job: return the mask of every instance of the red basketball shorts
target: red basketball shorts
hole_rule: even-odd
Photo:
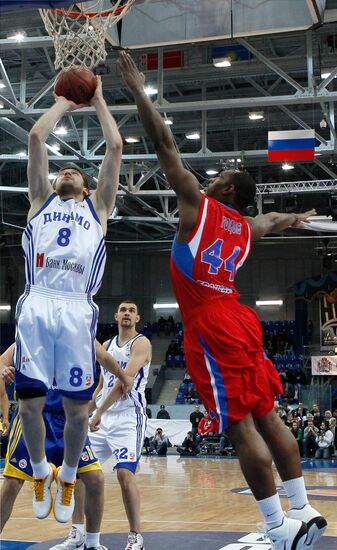
[[[277,371],[270,360],[265,356],[262,347],[262,331],[260,322],[254,311],[234,300],[219,300],[205,308],[198,310],[185,326],[184,345],[187,368],[203,404],[213,418],[219,421],[219,432],[225,431],[231,424],[241,420],[251,413],[254,419],[262,418],[273,409],[276,396],[283,393],[282,385]]]

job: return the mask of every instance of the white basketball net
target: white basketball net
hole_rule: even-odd
[[[40,13],[49,36],[53,39],[55,50],[55,68],[69,70],[75,65],[93,68],[100,62],[105,60],[106,56],[105,43],[105,36],[107,29],[119,21],[131,7],[135,0],[115,0],[109,10],[104,10],[104,0],[94,0],[90,2],[77,2],[66,8],[60,9],[39,9]],[[90,3],[90,11],[87,7]]]

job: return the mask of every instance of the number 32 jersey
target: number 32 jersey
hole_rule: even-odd
[[[242,266],[251,249],[251,228],[246,219],[236,210],[210,197],[202,195],[198,219],[195,227],[189,237],[188,242],[178,243],[175,237],[173,245],[171,259],[171,278],[184,323],[193,317],[195,310],[205,306],[210,307],[213,300],[232,298],[239,298],[239,294],[235,288],[234,281],[237,270]]]
[[[106,258],[105,239],[101,225],[90,198],[77,202],[73,199],[63,200],[54,192],[40,210],[28,223],[23,235],[22,242],[25,258],[26,284],[46,287],[58,291],[77,292],[95,294],[100,286],[103,274]]]

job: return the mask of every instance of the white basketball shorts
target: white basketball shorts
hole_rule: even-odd
[[[100,427],[97,432],[89,432],[89,437],[91,445],[96,456],[101,463],[110,458],[114,458],[114,468],[123,467],[127,468],[135,473],[140,457],[145,435],[146,427],[147,417],[142,408],[138,407],[127,409],[120,413],[108,411],[102,415],[102,419]]]
[[[93,391],[95,363],[96,359],[95,348],[95,341],[98,313],[98,306],[94,304],[90,296],[81,293],[65,292],[61,293],[48,288],[27,285],[25,292],[18,301],[16,312],[16,343],[14,363],[16,370],[16,389],[20,398],[20,389],[33,388],[39,388],[44,391],[50,388],[55,383],[62,394],[73,399],[90,400]]]

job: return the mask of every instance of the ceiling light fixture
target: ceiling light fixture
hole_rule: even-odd
[[[190,131],[185,134],[186,138],[190,140],[199,140],[200,138],[200,133],[197,131]]]
[[[16,156],[22,157],[26,157],[27,156],[27,152],[25,151],[18,151],[20,152],[16,153]]]
[[[6,86],[3,81],[0,81],[0,89],[2,89],[6,88]]]
[[[54,129],[53,133],[56,135],[67,135],[68,131],[64,126],[61,126],[59,127],[55,129]]]
[[[130,144],[138,143],[140,142],[140,138],[136,136],[129,136],[125,138],[125,141]]]
[[[257,300],[256,302],[256,306],[271,306],[276,305],[274,306],[279,306],[283,305],[283,300],[281,299],[277,299],[279,300]]]
[[[158,94],[158,89],[150,84],[144,87],[144,89],[145,93],[149,96],[156,95]]]
[[[9,311],[11,310],[11,306],[9,305],[0,305],[0,311]]]
[[[57,177],[57,174],[53,173],[49,173],[48,175],[48,179],[52,181]]]
[[[2,102],[0,102],[0,109],[4,109],[4,103]]]
[[[214,169],[207,169],[206,172],[206,174],[212,176],[218,174],[218,171]]]
[[[174,303],[157,303],[153,304],[153,309],[176,309],[179,307],[177,303],[176,302]]]
[[[231,65],[231,61],[230,57],[221,57],[217,58],[214,58],[213,60],[213,64],[214,66],[219,68],[230,67]]]
[[[173,118],[171,117],[165,117],[164,120],[165,124],[168,125],[172,125],[173,123]]]
[[[249,115],[249,119],[254,121],[259,120],[264,120],[264,112],[262,111],[251,111],[253,112],[249,112],[248,117]]]
[[[287,162],[286,162],[282,164],[282,169],[285,170],[285,171],[294,169],[294,165]]]
[[[17,41],[18,42],[22,42],[26,36],[26,33],[23,31],[19,31],[14,34],[15,35],[7,36],[8,39],[13,39]]]

